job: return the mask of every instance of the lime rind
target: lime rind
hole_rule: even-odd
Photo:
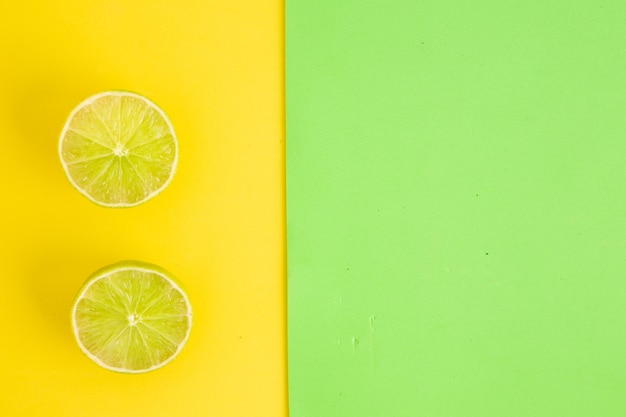
[[[89,200],[102,207],[120,208],[137,206],[151,199],[162,192],[171,182],[177,169],[179,151],[177,138],[171,122],[163,110],[149,99],[136,93],[119,90],[112,90],[99,93],[86,99],[74,108],[68,117],[59,137],[58,154],[66,176],[71,185]],[[125,158],[110,158],[116,145],[110,139],[117,136],[126,138],[125,144],[132,150],[138,151],[159,140],[173,147],[173,155],[169,156],[170,160],[164,160],[156,155],[147,162],[140,155],[132,154]],[[137,130],[149,112],[155,112],[167,127],[157,136],[143,142],[137,140]],[[113,113],[117,111],[120,120],[123,116],[130,119],[121,99],[126,97],[139,100],[144,105],[141,117],[135,125],[127,126],[120,124],[116,125],[116,119]],[[69,160],[64,156],[64,152],[72,152],[72,148],[66,150],[66,137],[81,136],[90,142],[87,146],[83,140],[80,147],[90,147],[87,153],[91,156],[82,160]],[[92,108],[97,101],[108,97],[120,97],[118,109],[110,109],[109,122],[96,115]],[[79,112],[92,112],[95,120],[99,120],[101,127],[87,131],[71,126]],[[134,172],[136,181],[125,181],[126,187],[115,187],[112,181],[122,182],[124,173]],[[109,183],[101,184],[98,175],[110,170],[118,174],[108,179]],[[149,171],[151,167],[161,169],[160,175],[155,178],[147,178],[141,173]],[[135,201],[123,201],[125,196],[120,196],[119,192],[130,194],[144,194]],[[78,175],[93,180],[88,184],[79,184],[74,177]],[[100,196],[102,188],[112,192]],[[141,193],[142,185],[148,192]],[[108,124],[113,125],[113,132]],[[122,190],[115,194],[116,189]],[[171,135],[171,140],[166,139]]]
[[[81,351],[94,362],[103,368],[114,372],[134,374],[150,372],[166,365],[176,358],[188,340],[192,324],[192,309],[188,297],[176,278],[166,270],[156,265],[138,261],[124,261],[100,269],[92,274],[81,288],[72,307],[72,326],[75,338]],[[170,284],[173,291],[181,297],[185,310],[174,315],[179,318],[184,316],[187,321],[183,336],[173,340],[168,340],[168,335],[156,330],[151,332],[139,333],[146,349],[144,349],[152,364],[138,369],[132,369],[122,366],[112,366],[97,355],[104,351],[108,342],[115,342],[112,337],[107,340],[98,340],[101,346],[99,351],[93,352],[84,345],[77,320],[78,312],[78,307],[81,302],[98,303],[98,302],[84,297],[94,285],[96,286],[104,280],[119,272],[128,272],[128,271],[146,274],[153,274],[163,279]],[[118,339],[125,335],[121,334],[127,332],[129,342],[131,338],[131,334],[135,329],[122,319],[130,309],[118,309],[110,304],[106,304],[106,308],[99,304],[100,309],[107,308],[112,310],[112,322],[117,319],[118,323],[97,323],[96,326],[101,325],[107,326],[112,324],[119,328],[119,334],[115,336]],[[161,328],[164,322],[172,318],[165,314],[152,314],[147,316],[142,323],[146,327],[151,327],[150,320],[158,320]],[[120,304],[128,303],[130,298],[124,300],[125,294],[121,292],[116,295]],[[154,301],[142,310],[142,314],[148,313],[158,302],[158,300]],[[173,348],[166,352],[160,351],[155,346],[160,343],[164,346],[169,345]],[[153,339],[146,342],[145,337]],[[160,358],[166,353],[165,359]]]

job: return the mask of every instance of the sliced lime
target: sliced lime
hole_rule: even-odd
[[[87,356],[103,368],[124,373],[141,373],[159,368],[171,361],[180,351],[188,338],[192,321],[191,307],[188,298],[171,274],[158,266],[137,261],[124,261],[98,270],[89,277],[78,294],[72,310],[72,325],[78,345]]]
[[[104,207],[128,207],[140,204],[155,196],[169,184],[176,169],[178,154],[177,140],[171,124],[164,112],[148,99],[137,94],[120,91],[108,91],[93,96],[80,103],[70,114],[61,133],[59,141],[59,156],[69,182],[92,202]]]

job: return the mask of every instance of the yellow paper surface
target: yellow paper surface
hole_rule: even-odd
[[[282,3],[278,1],[63,1],[3,2],[0,8],[0,124],[2,151],[0,170],[0,238],[2,298],[0,305],[1,416],[286,416],[285,355],[283,160],[283,70]],[[147,204],[131,209],[105,209],[92,204],[68,184],[57,156],[57,139],[66,117],[75,105],[92,94],[109,89],[131,90],[149,97],[168,114],[179,138],[180,152],[178,170],[170,186]],[[161,265],[176,275],[186,288],[194,308],[194,325],[186,347],[171,365],[144,375],[123,375],[100,369],[82,354],[75,343],[70,326],[70,306],[80,286],[90,273],[104,265],[126,259],[137,259]]]

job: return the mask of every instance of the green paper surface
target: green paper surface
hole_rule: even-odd
[[[612,1],[288,0],[286,4],[288,303],[290,417],[508,416],[626,416],[626,169],[626,2]]]

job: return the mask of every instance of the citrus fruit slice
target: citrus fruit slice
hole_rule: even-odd
[[[125,261],[102,268],[91,275],[80,290],[72,309],[72,326],[78,345],[87,356],[103,368],[124,373],[140,373],[150,371],[161,367],[174,359],[183,347],[189,335],[192,322],[192,313],[188,298],[171,274],[158,266],[137,261]]]
[[[120,91],[108,91],[93,96],[80,103],[70,114],[61,133],[59,141],[59,156],[69,182],[92,202],[104,207],[130,207],[143,203],[157,194],[167,186],[175,173],[178,155],[178,144],[172,125],[163,111],[148,99],[137,94]]]

